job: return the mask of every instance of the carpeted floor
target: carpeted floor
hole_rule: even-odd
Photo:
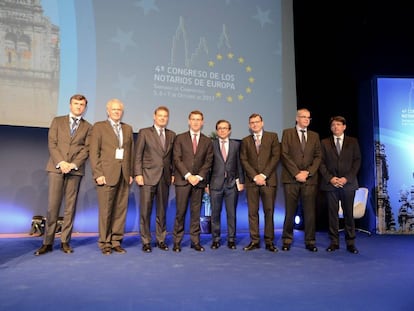
[[[263,248],[246,253],[241,248],[249,243],[248,233],[238,234],[238,250],[230,250],[225,245],[217,250],[210,250],[211,239],[209,235],[202,235],[202,244],[207,248],[203,254],[189,248],[189,236],[185,237],[182,253],[165,252],[155,248],[151,254],[142,253],[138,235],[133,233],[127,235],[123,245],[127,250],[127,254],[102,255],[98,249],[96,234],[75,234],[71,243],[75,250],[74,254],[65,254],[58,249],[60,240],[56,240],[54,252],[40,256],[34,256],[33,252],[42,244],[42,238],[25,235],[14,237],[0,235],[0,310],[22,311],[111,310],[133,311],[138,310],[259,310],[300,311],[304,310],[335,311],[350,310],[401,311],[414,310],[414,299],[412,293],[414,282],[414,236],[366,235],[358,232],[357,243],[360,252],[357,256],[349,253],[342,247],[338,252],[328,253],[324,250],[329,243],[325,232],[317,232],[318,253],[312,253],[304,249],[302,231],[296,231],[295,236],[296,240],[290,252],[270,253]],[[280,231],[275,236],[280,239]]]

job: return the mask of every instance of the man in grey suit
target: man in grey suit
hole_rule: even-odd
[[[246,136],[242,141],[241,145],[240,158],[245,174],[245,184],[248,207],[248,213],[250,237],[251,241],[243,250],[248,251],[260,248],[259,215],[259,203],[261,198],[263,208],[265,225],[264,234],[265,246],[266,250],[273,252],[279,251],[274,244],[274,208],[277,190],[277,178],[276,171],[280,156],[280,145],[277,133],[266,131],[263,130],[264,123],[261,115],[254,113],[249,118],[249,126],[253,135]]]
[[[70,97],[70,111],[69,115],[55,117],[52,121],[48,134],[48,145],[50,157],[46,169],[48,172],[49,183],[48,206],[46,221],[45,233],[42,246],[33,254],[37,255],[41,255],[52,251],[60,208],[64,199],[64,212],[62,229],[61,234],[61,250],[65,253],[72,253],[73,250],[69,243],[70,242],[75,214],[77,197],[81,180],[84,174],[84,164],[88,157],[89,151],[89,139],[91,124],[82,118],[87,105],[87,98],[79,93]]]
[[[346,247],[349,252],[355,254],[359,252],[355,245],[355,222],[353,216],[353,204],[355,193],[359,186],[357,176],[361,163],[361,155],[358,140],[344,134],[346,127],[346,119],[341,116],[335,116],[330,119],[330,128],[333,135],[322,140],[321,143],[322,159],[319,171],[322,177],[321,188],[325,195],[328,207],[328,215],[330,244],[326,250],[331,253],[339,248],[339,222],[338,218],[339,204],[340,199],[344,217]]]
[[[174,170],[174,181],[176,196],[176,215],[173,234],[174,243],[173,252],[180,252],[184,231],[185,217],[188,205],[190,206],[190,231],[191,247],[198,251],[204,251],[204,247],[200,243],[200,213],[202,198],[207,182],[208,175],[213,159],[213,155],[212,140],[201,132],[204,120],[202,111],[195,110],[190,113],[188,119],[189,131],[180,134],[176,137],[173,148]]]
[[[282,251],[289,251],[293,240],[294,219],[299,203],[302,205],[304,217],[305,243],[305,248],[310,251],[315,252],[317,251],[315,236],[315,208],[318,183],[318,171],[321,160],[321,151],[319,134],[308,129],[311,120],[310,111],[307,109],[298,109],[296,115],[296,127],[283,130],[281,146],[281,156],[282,168],[281,179],[284,187],[285,205],[285,217],[283,226],[282,241]]]
[[[122,254],[127,252],[121,245],[124,235],[130,185],[133,181],[133,150],[134,144],[133,131],[131,126],[125,123],[121,122],[124,110],[124,105],[119,99],[112,99],[107,102],[106,108],[107,110],[108,120],[97,122],[93,125],[90,146],[90,160],[93,177],[96,183],[96,188],[98,197],[99,213],[99,236],[98,245],[104,255],[109,255],[114,251]]]
[[[211,218],[212,240],[211,249],[217,249],[220,247],[221,227],[221,216],[223,200],[225,204],[227,219],[227,246],[231,249],[236,249],[236,210],[238,201],[239,191],[244,190],[244,174],[240,160],[240,142],[230,138],[231,130],[231,125],[229,121],[225,120],[219,120],[216,124],[216,130],[218,138],[213,141],[213,151],[214,155],[209,182],[208,189],[211,199],[211,207],[212,211]]]
[[[166,128],[169,117],[169,109],[164,106],[160,106],[155,110],[153,118],[154,122],[153,126],[141,129],[138,134],[136,143],[134,172],[136,177],[135,180],[140,189],[140,215],[139,220],[142,245],[142,251],[147,252],[152,252],[150,227],[152,210],[154,199],[156,204],[156,246],[162,250],[168,251],[168,247],[165,240],[167,234],[166,223],[166,212],[168,204],[169,188],[173,180],[172,173],[173,169],[172,160],[172,153],[173,145],[176,133]]]

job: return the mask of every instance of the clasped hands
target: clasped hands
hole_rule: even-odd
[[[344,177],[338,178],[340,177],[333,177],[330,181],[330,182],[333,186],[337,188],[341,188],[347,183],[347,179]]]
[[[193,186],[196,186],[200,181],[199,177],[195,175],[190,175],[187,177],[187,181]]]
[[[305,183],[307,179],[309,176],[309,172],[307,171],[300,171],[295,177],[296,181],[301,183]]]
[[[254,180],[255,184],[258,186],[266,186],[266,178],[261,174],[259,174],[255,176],[253,180]]]
[[[59,163],[59,167],[64,175],[65,174],[66,174],[70,172],[71,170],[76,168],[76,165],[74,163],[70,163],[65,161],[63,161]]]

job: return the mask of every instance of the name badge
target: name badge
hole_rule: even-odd
[[[122,148],[117,148],[116,151],[115,158],[118,159],[123,159],[124,151],[124,149]]]

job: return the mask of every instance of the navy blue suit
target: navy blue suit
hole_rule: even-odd
[[[213,140],[213,154],[214,154],[209,183],[212,212],[211,218],[212,234],[212,238],[214,242],[220,242],[221,228],[221,215],[223,200],[225,203],[227,216],[228,242],[235,242],[236,232],[236,211],[238,200],[238,191],[236,182],[237,178],[240,184],[244,184],[244,175],[240,160],[240,142],[232,139],[228,139],[228,150],[226,162],[224,160],[221,152],[220,139]]]
[[[329,220],[329,236],[332,244],[339,244],[339,230],[338,217],[339,201],[340,199],[344,214],[345,232],[345,238],[347,246],[353,246],[355,238],[355,225],[353,217],[353,203],[355,192],[359,186],[357,176],[361,163],[361,155],[358,141],[356,138],[345,135],[340,155],[337,153],[333,136],[326,138],[321,141],[322,160],[319,169],[321,176],[321,189],[325,194],[327,199]],[[345,177],[348,182],[341,188],[336,188],[330,182],[333,177]]]

